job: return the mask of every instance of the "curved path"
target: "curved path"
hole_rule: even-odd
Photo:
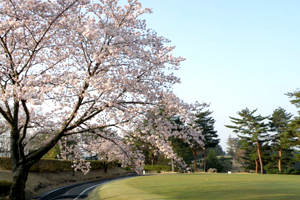
[[[105,179],[81,183],[76,184],[63,187],[53,190],[44,193],[32,199],[47,200],[58,200],[58,199],[62,200],[66,200],[73,199],[71,200],[85,199],[91,191],[100,185],[107,182],[114,180],[132,177],[137,176],[136,173],[131,173],[127,175],[119,177]]]

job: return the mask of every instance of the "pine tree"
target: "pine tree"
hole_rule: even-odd
[[[198,112],[196,115],[197,119],[195,121],[196,126],[199,127],[205,139],[204,142],[205,145],[204,148],[201,148],[204,156],[204,169],[206,172],[207,168],[206,163],[207,162],[206,155],[206,149],[210,148],[211,147],[216,147],[219,143],[220,139],[218,139],[218,136],[217,131],[214,130],[214,124],[216,120],[212,117],[210,115],[214,112],[208,110],[203,112]],[[193,151],[195,157],[196,156],[197,156],[196,152],[194,153]]]
[[[292,113],[287,113],[285,109],[284,109],[280,107],[279,108],[273,111],[273,113],[269,119],[270,119],[270,126],[271,130],[276,134],[272,135],[271,140],[272,144],[271,145],[271,149],[277,151],[278,153],[278,161],[277,163],[279,172],[282,172],[282,162],[283,152],[284,150],[286,154],[287,153],[291,150],[290,145],[289,145],[292,138],[289,137],[289,134],[285,133],[288,127],[288,125],[292,117]]]
[[[289,129],[287,132],[290,132],[287,134],[293,135],[298,138],[298,146],[300,143],[300,117],[298,116],[294,118],[289,125]],[[287,93],[287,97],[288,96],[293,99],[289,101],[298,108],[300,108],[300,89],[299,89],[292,93]],[[300,115],[300,111],[298,111],[299,116]]]
[[[236,124],[236,126],[228,125],[225,126],[234,130],[232,131],[236,133],[237,133],[240,138],[247,143],[252,144],[255,148],[256,152],[256,156],[254,158],[253,152],[250,152],[249,154],[255,162],[256,168],[256,173],[258,173],[258,169],[260,166],[260,173],[263,174],[262,147],[263,143],[268,141],[267,136],[268,138],[267,129],[268,131],[268,126],[269,125],[264,122],[268,117],[264,117],[260,115],[254,116],[254,113],[258,110],[256,109],[252,111],[247,108],[237,113],[240,117],[241,118],[238,118],[230,117],[232,123]]]

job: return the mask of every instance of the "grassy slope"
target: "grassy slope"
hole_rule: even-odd
[[[121,175],[127,173],[126,171],[120,168],[115,167],[113,168],[109,168],[107,173],[104,173],[103,170],[92,170],[86,175],[79,171],[75,172],[75,176],[72,176],[72,172],[57,172],[53,173],[41,172],[30,172],[29,175],[28,180],[26,184],[26,193],[27,197],[31,197],[36,195],[42,192],[53,189],[63,186],[77,183],[87,181],[97,180],[99,179],[113,177]],[[11,181],[12,179],[12,175],[11,171],[7,170],[0,170],[0,180],[4,180]]]
[[[96,190],[89,196],[89,200],[110,199],[116,200],[131,199],[131,200],[138,199],[205,199],[209,200],[213,199],[228,200],[238,199],[249,200],[262,199],[267,200],[287,200],[298,200],[300,195],[300,176],[284,175],[266,175],[244,174],[180,174],[178,175],[170,175],[152,176],[138,177],[109,183],[104,185]]]

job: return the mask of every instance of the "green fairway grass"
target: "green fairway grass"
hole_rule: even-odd
[[[300,200],[300,176],[294,175],[267,175],[245,174],[177,174],[174,175],[143,176],[122,180],[111,182],[97,188],[89,195],[88,199],[91,200],[107,199],[112,200],[140,200],[179,199],[226,200],[234,200],[238,199],[249,200],[255,200],[259,199],[268,200]]]

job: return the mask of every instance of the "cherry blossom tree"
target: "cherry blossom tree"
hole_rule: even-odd
[[[102,131],[96,131],[91,137],[96,138],[92,140],[89,140],[84,148],[87,151],[91,153],[91,155],[96,155],[104,164],[104,171],[107,173],[108,165],[113,162],[121,162],[123,167],[130,167],[135,170],[138,174],[142,174],[143,169],[144,165],[144,155],[133,145],[129,143],[122,137],[110,130]]]
[[[75,176],[75,171],[80,170],[85,174],[86,174],[90,171],[91,165],[90,167],[90,162],[86,162],[84,159],[84,152],[81,145],[77,145],[80,143],[80,135],[73,135],[66,138],[62,138],[59,142],[60,153],[56,156],[59,158],[64,160],[68,160],[72,161],[72,166],[71,164],[72,171],[72,175]]]
[[[174,48],[166,45],[169,41],[152,30],[146,27],[146,22],[138,17],[145,13],[151,13],[150,8],[143,9],[138,0],[129,0],[124,6],[116,0],[99,0],[95,1],[85,0],[2,0],[0,6],[0,112],[10,128],[10,145],[13,182],[10,193],[10,199],[25,200],[25,185],[30,167],[41,158],[63,137],[80,133],[89,133],[100,128],[110,127],[118,125],[129,129],[144,117],[143,113],[159,105],[164,105],[169,112],[181,110],[183,116],[188,115],[190,106],[179,101],[172,93],[172,85],[181,81],[167,70],[177,70],[183,58],[171,56]],[[198,109],[201,105],[196,104],[192,109]],[[163,142],[159,142],[161,146],[168,146]],[[42,139],[37,146],[36,139]],[[34,148],[28,148],[33,144]]]
[[[137,130],[133,132],[126,134],[131,140],[141,142],[149,146],[172,161],[172,165],[174,164],[178,167],[180,171],[185,171],[187,166],[182,158],[178,157],[178,155],[174,152],[172,144],[172,139],[177,138],[181,139],[191,147],[197,145],[202,147],[204,146],[203,139],[204,139],[198,127],[193,125],[196,116],[192,112],[186,113],[186,109],[177,109],[173,110],[169,108],[167,109],[162,108],[158,108],[156,111],[148,112],[145,117],[144,121],[137,125]],[[184,106],[190,111],[196,110],[193,107],[186,105]],[[180,105],[184,105],[184,103],[180,101]]]

